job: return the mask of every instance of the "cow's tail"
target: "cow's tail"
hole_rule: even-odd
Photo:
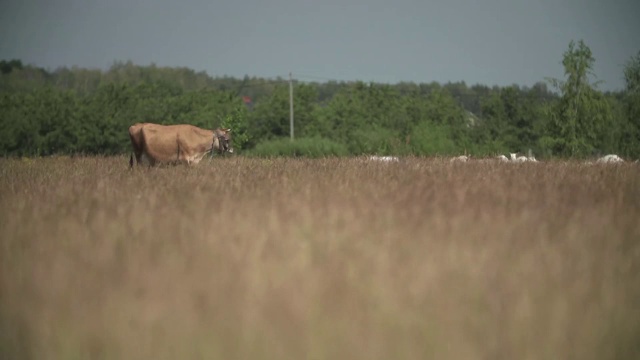
[[[130,156],[129,165],[130,163],[130,169],[133,168],[133,152]]]

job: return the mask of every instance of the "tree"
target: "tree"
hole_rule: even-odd
[[[543,142],[545,146],[550,146],[555,155],[584,156],[591,154],[594,150],[601,151],[608,132],[611,131],[612,117],[610,105],[600,92],[595,89],[597,83],[590,84],[589,77],[593,75],[592,69],[595,59],[589,49],[582,40],[577,43],[571,41],[562,61],[565,71],[566,80],[549,79],[550,83],[560,91],[562,96],[551,109],[546,137]]]
[[[635,56],[634,56],[629,59],[625,66],[624,73],[625,82],[626,86],[626,90],[628,94],[632,94],[639,95],[640,93],[640,50]]]
[[[626,130],[622,134],[621,144],[624,148],[623,155],[636,157],[640,156],[640,50],[638,53],[627,62],[624,69],[625,89],[623,98],[625,117],[626,121],[624,125]]]
[[[221,126],[223,128],[230,128],[232,132],[233,142],[233,146],[235,150],[242,150],[250,140],[248,129],[247,109],[242,105],[238,105],[235,110],[225,116],[222,121]]]
[[[413,125],[411,133],[411,148],[418,154],[440,155],[458,153],[462,152],[466,149],[470,149],[472,145],[470,136],[471,124],[469,120],[470,116],[446,90],[440,89],[434,89],[420,101],[408,108]]]
[[[358,82],[296,83],[294,91],[295,136],[307,140],[295,143],[293,147],[326,144],[327,137],[352,154],[372,153],[401,154],[413,151],[418,154],[452,154],[467,151],[480,155],[534,149],[537,155],[564,155],[583,156],[592,151],[613,152],[628,156],[640,154],[640,53],[629,61],[625,69],[627,89],[623,92],[601,94],[589,82],[593,60],[589,50],[582,42],[571,44],[563,59],[567,78],[553,83],[561,90],[561,97],[550,91],[543,82],[530,88],[515,86],[504,87],[477,85],[469,87],[463,82],[441,85],[437,83],[401,83],[394,85]],[[57,69],[51,72],[14,60],[0,62],[0,154],[19,155],[65,153],[112,154],[130,150],[127,127],[136,122],[153,122],[163,124],[187,123],[210,129],[220,126],[233,128],[235,149],[247,150],[266,140],[283,137],[289,145],[289,88],[285,79],[214,77],[185,68],[134,65],[130,62],[117,62],[107,71],[74,67]],[[248,95],[252,100],[249,110],[240,99]]]
[[[402,97],[397,89],[389,85],[356,82],[340,90],[327,105],[319,108],[315,123],[308,128],[315,130],[314,134],[309,131],[308,135],[318,135],[331,138],[345,143],[353,154],[372,153],[384,154],[397,153],[403,150],[403,140],[410,130],[409,120],[405,111]]]
[[[0,63],[0,73],[2,74],[6,74],[10,73],[15,69],[22,69],[23,65],[21,61],[16,59],[14,59],[9,61],[1,60]]]
[[[289,91],[288,85],[280,85],[270,97],[258,103],[249,115],[250,131],[251,129],[250,138],[257,140],[266,140],[281,137],[288,137],[290,134],[290,114]],[[314,123],[315,105],[317,94],[313,86],[305,84],[295,84],[294,89],[294,132],[296,137],[302,137],[307,136],[306,132],[309,125]]]
[[[509,121],[509,116],[504,101],[504,97],[499,93],[493,93],[492,96],[482,102],[481,107],[481,112],[483,120],[479,130],[483,132],[485,137],[485,142],[489,142],[495,145],[502,150],[517,151],[519,144],[517,143],[516,130],[513,126],[513,123]],[[513,108],[512,104],[508,107]]]

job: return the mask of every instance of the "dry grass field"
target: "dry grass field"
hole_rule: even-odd
[[[511,164],[474,162],[456,163],[435,159],[408,158],[396,163],[373,163],[354,158],[309,160],[229,158],[208,160],[193,168],[183,166],[128,170],[128,157],[60,158],[40,159],[2,159],[0,167],[0,359],[631,359],[640,357],[640,168],[638,164],[590,165],[562,162]]]

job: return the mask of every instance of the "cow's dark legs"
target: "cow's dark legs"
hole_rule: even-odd
[[[134,151],[131,155],[129,160],[130,168],[134,167],[133,166],[133,158],[135,154],[136,164],[136,165],[140,166],[142,159],[142,152],[136,152]]]

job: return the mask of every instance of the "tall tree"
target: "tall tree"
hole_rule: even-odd
[[[625,148],[625,155],[637,157],[640,156],[640,51],[626,63],[624,71],[624,77],[626,86],[623,99],[627,122],[626,122],[621,141],[621,145]]]
[[[566,80],[549,79],[550,83],[561,92],[562,96],[551,109],[548,131],[543,143],[547,146],[551,146],[554,155],[585,156],[591,154],[594,150],[603,152],[604,140],[611,129],[612,117],[610,105],[600,92],[596,90],[597,83],[590,83],[589,77],[594,75],[592,70],[595,60],[589,47],[581,40],[576,44],[573,40],[569,44],[568,50],[564,54],[562,63],[565,71]]]

